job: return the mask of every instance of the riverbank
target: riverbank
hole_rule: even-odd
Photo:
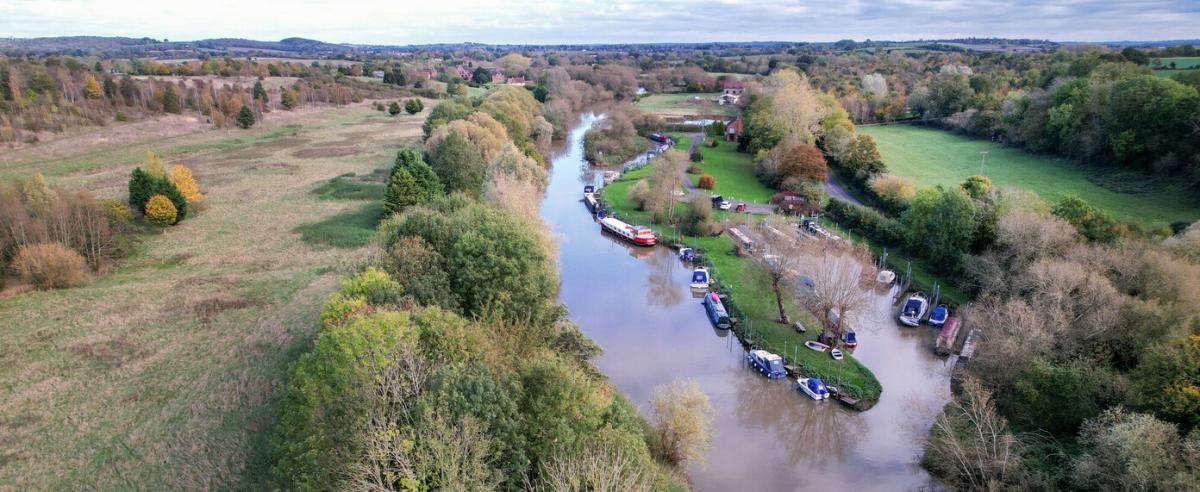
[[[741,319],[734,331],[743,343],[779,354],[801,373],[822,378],[829,384],[837,386],[861,401],[859,409],[870,408],[882,395],[882,386],[873,373],[850,354],[842,361],[835,361],[826,353],[815,352],[804,347],[804,341],[816,341],[820,326],[811,314],[797,306],[792,298],[785,298],[785,310],[790,317],[809,329],[804,333],[797,332],[792,326],[779,323],[777,308],[767,273],[756,262],[734,255],[734,243],[726,233],[715,237],[700,237],[682,236],[673,226],[652,223],[650,213],[639,211],[627,197],[630,188],[651,173],[649,166],[625,174],[601,191],[608,209],[624,220],[653,228],[663,244],[678,243],[702,251],[721,292],[731,299],[730,306]],[[741,221],[749,223],[751,215],[714,210],[714,216],[728,225]],[[686,204],[681,203],[677,214],[682,217]]]

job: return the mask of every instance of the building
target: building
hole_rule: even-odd
[[[450,75],[455,76],[461,79],[470,80],[473,74],[465,66],[460,65],[453,67],[450,71]]]
[[[376,78],[384,78],[385,74],[386,73],[382,70],[376,70],[372,72],[372,76]]]
[[[507,80],[502,70],[494,67],[486,70],[491,79],[491,83],[498,84],[504,84]]]
[[[725,141],[737,141],[742,131],[743,125],[743,120],[741,114],[734,119],[726,124],[725,133]]]
[[[723,82],[723,90],[721,95],[717,99],[718,104],[723,105],[736,105],[740,99],[740,96],[744,93],[745,87],[741,81],[733,80]]]
[[[505,82],[506,85],[523,86],[527,85],[528,81],[527,81],[522,77],[509,77]]]

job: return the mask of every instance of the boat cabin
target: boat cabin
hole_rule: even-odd
[[[715,327],[722,329],[728,329],[732,327],[732,322],[718,294],[714,292],[705,296],[702,302],[706,310],[707,315]]]

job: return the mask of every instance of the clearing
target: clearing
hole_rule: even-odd
[[[946,131],[903,125],[860,127],[859,131],[873,137],[890,172],[912,179],[918,187],[943,186],[958,186],[966,177],[980,173],[981,152],[988,151],[983,171],[996,185],[1020,188],[1033,192],[1053,203],[1073,194],[1119,219],[1144,224],[1162,224],[1180,221],[1190,222],[1200,218],[1200,207],[1190,193],[1159,178],[1126,171],[1082,165],[1065,158],[1056,158],[1032,154],[1024,151],[958,135]]]
[[[52,185],[86,188],[103,197],[124,197],[129,171],[154,150],[169,162],[191,165],[205,195],[203,211],[160,235],[144,236],[132,256],[88,285],[67,290],[27,293],[0,299],[0,319],[5,320],[0,346],[0,489],[26,490],[109,489],[262,489],[267,472],[268,438],[288,364],[312,341],[319,310],[341,275],[353,270],[368,248],[335,248],[302,242],[296,229],[341,214],[361,215],[374,189],[329,181],[348,172],[367,177],[377,169],[390,167],[397,148],[420,138],[423,114],[392,117],[371,109],[368,101],[354,106],[269,115],[265,123],[250,130],[196,130],[187,134],[124,136],[109,146],[83,136],[71,155],[61,143],[49,156],[37,146],[0,155],[0,179],[44,171]]]
[[[732,202],[767,203],[775,192],[761,183],[755,175],[755,166],[752,156],[737,151],[737,143],[717,139],[718,146],[711,148],[701,144],[696,147],[704,155],[704,161],[693,164],[702,169],[703,173],[712,175],[715,180],[715,187],[710,193],[721,195]],[[694,184],[698,183],[699,175],[688,175]]]
[[[671,94],[652,94],[640,97],[634,106],[646,112],[668,118],[678,119],[690,117],[725,118],[734,116],[737,112],[737,107],[717,105],[715,99],[720,93],[675,93]]]

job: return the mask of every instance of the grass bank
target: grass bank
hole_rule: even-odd
[[[904,125],[861,127],[860,132],[873,136],[890,172],[912,179],[919,188],[938,185],[955,187],[970,175],[980,174],[981,152],[988,152],[982,171],[997,185],[1020,188],[1033,192],[1053,203],[1074,194],[1119,219],[1147,225],[1183,221],[1190,222],[1200,218],[1200,205],[1187,191],[1165,179],[1078,164],[1067,159],[1042,156],[945,131]]]
[[[737,329],[739,337],[756,346],[784,356],[789,363],[801,367],[806,374],[819,376],[828,382],[854,392],[862,399],[877,400],[883,389],[874,374],[851,356],[842,361],[834,361],[827,355],[803,348],[804,341],[816,340],[819,331],[818,324],[811,314],[797,306],[793,299],[785,298],[785,309],[793,320],[797,320],[810,329],[805,333],[798,333],[792,327],[777,322],[778,312],[770,282],[765,272],[756,262],[734,255],[734,245],[727,235],[712,237],[680,237],[672,227],[651,224],[649,212],[639,212],[627,198],[628,191],[635,183],[649,175],[649,166],[626,174],[601,191],[608,207],[623,219],[650,226],[665,240],[680,240],[686,245],[703,251],[711,264],[712,272],[722,288],[733,300],[732,307],[739,311],[742,320]],[[720,213],[717,219],[736,220],[732,214]],[[679,215],[683,213],[684,204],[679,204]],[[735,216],[744,220],[744,213]]]
[[[720,195],[733,202],[767,203],[775,192],[761,183],[755,175],[755,165],[751,156],[737,151],[737,143],[718,140],[718,145],[712,148],[702,145],[696,147],[704,156],[704,161],[696,165],[702,169],[704,174],[711,174],[715,180],[715,187],[711,192]],[[688,175],[694,184],[698,183],[699,175]]]

